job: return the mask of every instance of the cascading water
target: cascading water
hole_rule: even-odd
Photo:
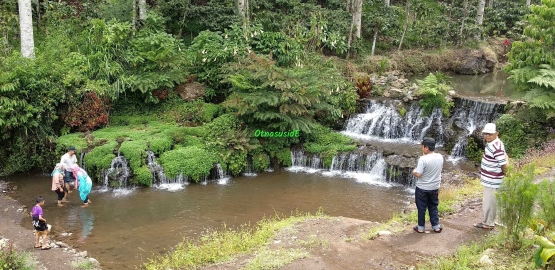
[[[86,172],[86,167],[84,162],[84,158],[86,154],[86,152],[85,151],[81,151],[80,157],[79,161],[80,159],[80,167],[84,169]]]
[[[303,172],[314,173],[325,169],[322,161],[318,155],[308,155],[302,150],[291,150],[291,166],[287,168],[288,171],[297,172]]]
[[[103,172],[103,186],[100,191],[108,191],[112,186],[114,187],[113,192],[125,194],[129,192],[129,189],[126,188],[130,186],[129,185],[128,180],[130,173],[128,162],[126,158],[118,153],[118,154],[112,161],[109,168]]]
[[[392,104],[372,100],[366,109],[365,113],[354,115],[348,120],[346,128],[342,133],[355,138],[371,140],[417,142],[421,141],[432,127],[436,127],[438,136],[437,141],[438,146],[443,145],[443,134],[442,119],[443,115],[440,109],[434,109],[430,116],[422,117],[422,108],[414,102],[403,117]]]
[[[252,177],[258,176],[258,175],[254,169],[253,162],[252,163],[252,158],[247,157],[246,160],[246,165],[244,170],[242,174],[243,176]]]
[[[472,100],[462,99],[457,102],[455,111],[449,121],[450,124],[464,131],[459,133],[458,139],[451,152],[449,160],[455,161],[464,157],[469,136],[473,134],[478,128],[482,128],[486,123],[493,122],[498,118],[503,109],[503,105],[501,104],[490,103],[474,101]]]
[[[345,153],[334,156],[329,172],[322,173],[325,175],[339,175],[343,177],[352,178],[356,179],[358,182],[367,183],[384,186],[391,186],[391,184],[386,182],[386,163],[381,153],[379,152],[367,153],[369,154],[357,153]]]
[[[218,184],[223,185],[229,184],[228,183],[231,178],[227,175],[226,174],[221,165],[218,163],[217,165],[216,163],[217,175],[218,179],[217,177]]]
[[[184,188],[184,186],[188,184],[188,178],[180,174],[174,178],[168,178],[165,174],[162,166],[156,162],[156,158],[154,152],[149,150],[147,153],[147,158],[146,163],[153,177],[153,186],[154,186],[160,189],[164,189],[172,191],[180,190]]]

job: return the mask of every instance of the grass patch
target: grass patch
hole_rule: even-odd
[[[458,204],[472,198],[479,196],[483,191],[483,187],[481,184],[479,179],[473,178],[463,177],[461,186],[451,186],[440,188],[439,195],[439,204],[438,209],[440,217],[444,215],[454,213],[456,210]],[[386,230],[394,233],[399,232],[404,230],[406,224],[417,222],[417,212],[416,210],[406,214],[396,213],[386,222],[373,227],[363,235],[363,238],[371,240],[376,238],[378,232]],[[429,215],[426,215],[426,221],[429,221]]]
[[[308,257],[309,253],[303,249],[289,249],[285,250],[283,249],[271,250],[267,248],[262,248],[258,253],[257,251],[256,257],[249,262],[243,269],[246,270],[255,270],[274,269],[278,269],[284,266],[297,259]]]
[[[0,269],[8,269],[29,270],[33,270],[38,268],[36,263],[29,253],[25,252],[16,251],[13,244],[10,240],[6,243],[1,243],[0,250]]]
[[[440,257],[424,264],[418,265],[418,269],[427,270],[440,270],[463,269],[536,269],[531,259],[535,250],[532,246],[528,246],[515,252],[508,249],[504,248],[504,236],[500,234],[490,234],[485,238],[476,242],[471,243],[467,245],[460,246],[452,256]],[[483,262],[486,255],[492,261],[491,266]]]
[[[72,263],[72,267],[79,269],[86,270],[95,269],[95,267],[94,263],[88,260],[81,260]]]
[[[191,240],[187,240],[177,245],[172,253],[151,259],[142,266],[147,269],[182,269],[193,268],[216,263],[219,263],[231,260],[235,256],[250,252],[266,244],[268,240],[275,236],[277,232],[294,224],[311,218],[324,216],[319,210],[315,215],[301,213],[297,212],[288,217],[278,213],[274,217],[264,218],[253,226],[249,224],[245,224],[236,229],[230,228],[224,225],[221,230],[209,230],[201,234],[201,238],[195,241]]]

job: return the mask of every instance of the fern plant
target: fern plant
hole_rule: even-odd
[[[423,110],[423,115],[428,115],[432,112],[434,108],[441,108],[444,115],[446,116],[450,116],[450,109],[454,106],[454,102],[450,102],[446,100],[447,91],[451,88],[446,84],[439,82],[437,76],[431,73],[423,80],[417,80],[419,87],[418,95],[422,97],[419,103]]]
[[[555,69],[546,64],[541,64],[539,69],[526,68],[516,69],[511,71],[512,77],[515,82],[520,83],[526,82],[530,89],[523,98],[529,102],[530,107],[534,108],[538,108],[544,111],[547,119],[555,117]]]

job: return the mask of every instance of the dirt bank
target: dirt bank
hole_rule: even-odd
[[[25,228],[20,225],[25,216],[29,215],[28,210],[22,205],[7,195],[1,187],[0,189],[0,239],[8,239],[14,243],[17,251],[30,253],[32,257],[37,263],[38,269],[45,270],[49,269],[56,270],[62,270],[81,269],[77,266],[80,264],[82,268],[91,267],[86,269],[99,269],[97,260],[87,257],[86,251],[79,251],[64,243],[50,236],[49,235],[50,245],[54,247],[49,250],[42,250],[34,248],[35,238],[33,231]],[[0,183],[0,186],[6,187],[5,183]],[[56,227],[51,230],[56,233]],[[47,214],[47,208],[44,213]]]

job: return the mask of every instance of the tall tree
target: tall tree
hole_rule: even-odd
[[[481,36],[481,28],[483,21],[485,5],[485,1],[487,0],[478,0],[478,7],[476,19],[476,25],[478,26],[478,30],[476,34],[476,39],[478,39],[479,40]]]
[[[410,4],[410,0],[406,0],[405,13],[405,22],[402,34],[398,48],[398,50],[401,50],[404,38],[408,27],[409,21]]]
[[[35,58],[34,47],[33,27],[32,20],[32,11],[31,0],[18,0],[19,10],[20,33],[21,43],[21,53],[23,57],[28,58]]]
[[[531,4],[531,0],[526,0],[526,5],[528,8]]]
[[[361,37],[362,13],[363,0],[350,0],[347,6],[348,10],[352,15],[352,19],[349,36],[348,43],[349,50],[350,50],[352,43]],[[349,54],[351,54],[351,51],[349,51]],[[354,32],[355,30],[354,35],[353,34],[353,30]]]
[[[459,36],[462,38],[463,35],[464,25],[468,15],[468,0],[464,0],[463,5],[464,13],[461,24]],[[461,40],[462,42],[462,39]]]
[[[249,4],[248,0],[237,0],[238,11],[242,19],[242,23],[243,29],[245,35],[247,34],[246,31],[249,24]]]
[[[139,0],[138,4],[139,10],[139,20],[143,21],[146,20],[147,13],[146,8],[146,0]]]

